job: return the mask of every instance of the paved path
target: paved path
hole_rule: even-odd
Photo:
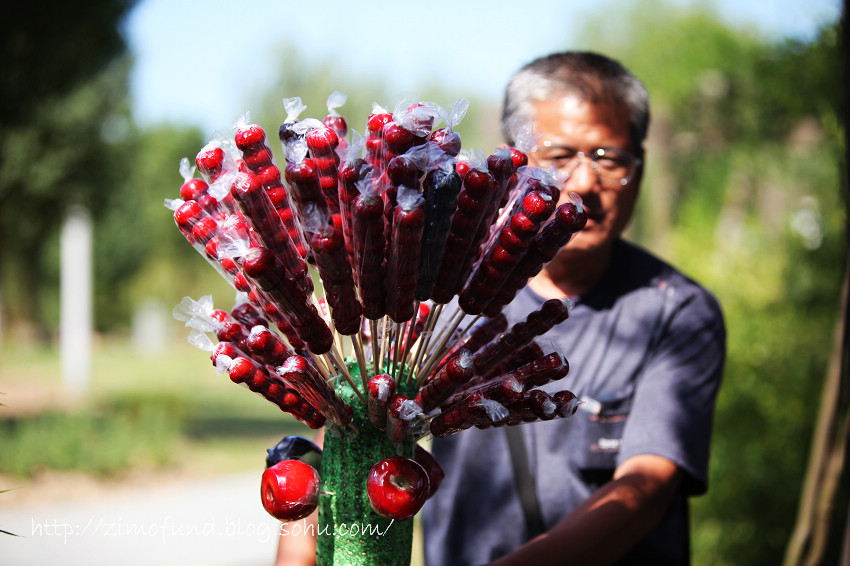
[[[263,510],[259,497],[259,477],[256,472],[206,480],[196,483],[167,485],[152,491],[148,488],[81,501],[4,505],[0,494],[0,528],[22,536],[12,537],[0,534],[0,563],[4,566],[35,566],[43,564],[61,564],[65,566],[133,565],[184,566],[272,566],[274,559],[278,523]]]

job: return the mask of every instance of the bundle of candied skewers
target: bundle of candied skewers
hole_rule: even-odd
[[[183,236],[236,288],[236,303],[229,311],[215,308],[211,296],[182,300],[174,315],[191,327],[190,342],[210,352],[214,366],[314,429],[327,428],[323,449],[302,437],[286,437],[269,453],[260,491],[265,509],[283,521],[299,520],[319,508],[318,564],[408,564],[413,516],[436,489],[443,475],[438,463],[415,442],[427,436],[443,437],[473,427],[506,426],[573,415],[579,403],[568,389],[549,395],[539,387],[567,375],[569,365],[561,351],[545,352],[538,338],[569,315],[569,301],[551,300],[510,329],[501,309],[583,227],[587,217],[576,194],[559,206],[560,185],[553,172],[527,166],[526,153],[534,141],[528,126],[517,127],[517,147],[501,147],[488,156],[479,150],[463,151],[457,128],[468,106],[462,98],[448,108],[402,96],[392,112],[376,105],[366,121],[366,137],[351,131],[338,110],[346,96],[333,92],[325,119],[299,118],[305,108],[298,98],[284,99],[286,117],[278,132],[286,163],[282,172],[277,166],[264,129],[244,116],[235,123],[232,136],[217,136],[199,151],[194,161],[203,178],[197,178],[187,157],[180,162],[180,198],[166,201]],[[339,533],[342,525],[360,525],[359,533]]]

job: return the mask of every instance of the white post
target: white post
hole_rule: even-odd
[[[92,224],[88,211],[80,207],[74,207],[69,210],[63,226],[61,235],[60,300],[60,344],[61,368],[64,386],[73,394],[83,394],[87,388],[91,369],[92,330]]]

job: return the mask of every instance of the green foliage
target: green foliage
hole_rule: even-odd
[[[647,178],[634,233],[661,245],[664,255],[715,293],[723,305],[728,331],[728,351],[725,375],[716,410],[709,495],[694,501],[694,558],[701,565],[773,565],[781,562],[795,518],[814,424],[834,332],[846,247],[846,193],[842,190],[843,116],[840,105],[838,27],[826,27],[812,43],[796,41],[766,42],[748,32],[726,27],[708,10],[683,11],[655,2],[632,4],[625,36],[617,26],[593,25],[595,48],[619,57],[648,85],[655,109]]]
[[[0,421],[0,432],[4,439],[4,457],[0,463],[0,472],[22,476],[31,476],[43,470],[72,470],[101,475],[114,474],[131,468],[158,467],[176,463],[176,448],[179,435],[179,427],[184,411],[179,402],[167,399],[118,398],[91,411],[81,412],[48,412],[32,417]]]
[[[48,335],[54,321],[49,318],[48,290],[56,284],[56,268],[48,246],[55,241],[62,220],[70,205],[84,205],[97,218],[108,206],[121,178],[120,159],[127,142],[124,126],[128,125],[127,80],[128,62],[119,59],[125,47],[117,25],[132,3],[126,0],[114,0],[81,6],[55,2],[46,4],[6,3],[3,9],[0,49],[4,63],[0,101],[0,240],[4,244],[0,254],[0,280],[5,304],[21,303],[21,316],[34,321],[44,335]]]

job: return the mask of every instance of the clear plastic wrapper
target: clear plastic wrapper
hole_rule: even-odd
[[[303,132],[298,132],[294,127],[297,123],[300,115],[306,108],[300,97],[283,98],[283,105],[286,115],[284,122],[279,128],[279,138],[285,152],[287,144],[297,139],[303,138]]]
[[[353,418],[353,409],[335,393],[328,382],[323,379],[306,359],[300,356],[292,356],[286,360],[283,365],[276,368],[277,374],[281,376],[287,384],[300,393],[303,397],[329,420],[341,427],[347,426]]]
[[[339,91],[334,91],[328,98],[326,102],[328,112],[323,121],[325,125],[333,130],[337,136],[341,147],[345,147],[345,141],[348,135],[348,125],[344,117],[339,113],[337,109],[344,105],[347,100],[347,95]]]
[[[395,382],[390,375],[383,373],[375,376],[370,379],[368,383],[368,416],[371,423],[379,430],[385,430],[387,426],[387,406],[391,397],[395,394]]]
[[[436,142],[445,153],[455,158],[460,152],[462,146],[460,134],[455,130],[465,116],[469,106],[469,101],[459,97],[449,109],[440,108],[439,113],[446,125],[442,128],[435,130],[431,133],[430,140]]]
[[[402,394],[396,393],[390,397],[387,407],[386,430],[388,438],[397,445],[401,444],[404,440],[410,436],[411,426],[415,418],[422,413],[422,409],[415,400],[410,399]]]
[[[328,352],[332,346],[333,338],[328,326],[321,317],[313,304],[309,302],[307,297],[297,284],[288,274],[285,266],[265,247],[250,247],[242,256],[241,262],[246,274],[269,298],[281,311],[310,350],[316,354],[323,354]]]
[[[509,414],[507,409],[500,402],[486,398],[481,392],[475,392],[465,397],[459,402],[451,406],[431,420],[430,431],[435,437],[440,438],[477,426],[489,426],[496,422],[504,421]]]

